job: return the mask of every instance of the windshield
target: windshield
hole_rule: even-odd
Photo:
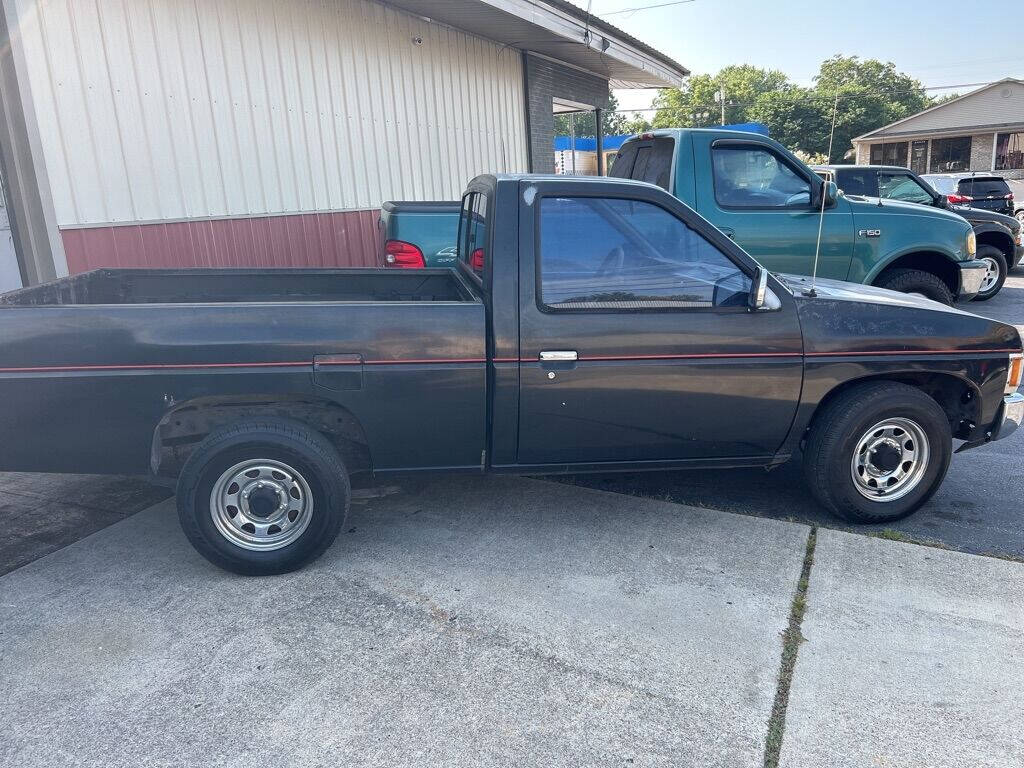
[[[956,180],[950,177],[931,175],[926,175],[921,177],[935,189],[939,193],[945,195],[955,194],[956,190]]]

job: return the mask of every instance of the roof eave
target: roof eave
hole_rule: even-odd
[[[639,88],[679,87],[689,72],[686,68],[637,39],[564,0],[384,0],[389,4],[410,13],[517,49],[540,54],[609,80],[612,87]]]

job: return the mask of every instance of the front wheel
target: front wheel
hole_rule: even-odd
[[[954,300],[953,293],[942,279],[931,273],[915,269],[894,269],[883,274],[876,282],[877,287],[921,296],[948,305],[952,305]]]
[[[976,259],[986,264],[986,272],[979,293],[974,297],[973,301],[984,301],[992,298],[1000,291],[1006,279],[1008,270],[1006,258],[999,249],[991,245],[983,245],[978,248]]]
[[[265,419],[225,426],[212,432],[197,446],[184,466],[177,485],[178,518],[187,537],[198,552],[220,568],[246,575],[269,575],[296,570],[322,554],[338,535],[348,511],[350,488],[347,472],[335,448],[321,435],[294,421]]]
[[[857,386],[838,396],[814,419],[804,452],[805,479],[816,499],[832,512],[851,522],[878,523],[896,520],[913,513],[933,495],[946,475],[952,452],[952,436],[946,416],[936,401],[918,389],[896,382],[876,382]]]

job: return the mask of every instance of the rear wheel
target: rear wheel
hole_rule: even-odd
[[[283,420],[267,419],[226,426],[211,433],[196,447],[183,468],[177,487],[178,516],[185,534],[196,549],[211,562],[227,570],[246,575],[268,575],[295,570],[322,554],[338,535],[347,514],[350,494],[348,475],[336,450],[323,436],[298,423]]]
[[[875,283],[879,287],[900,292],[920,295],[947,305],[953,305],[953,293],[942,279],[931,273],[915,269],[894,269],[883,274]]]
[[[983,245],[978,247],[976,259],[986,264],[986,273],[979,294],[972,300],[979,301],[985,301],[995,296],[1003,286],[1008,272],[1007,262],[1003,253],[993,245]]]
[[[816,499],[832,512],[851,522],[876,523],[896,520],[911,514],[933,495],[945,477],[951,459],[952,441],[949,424],[943,411],[931,397],[912,387],[894,382],[876,382],[857,386],[838,396],[815,417],[804,452],[804,469],[806,481]]]

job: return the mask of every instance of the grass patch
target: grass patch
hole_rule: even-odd
[[[791,685],[799,648],[804,639],[801,632],[801,627],[807,605],[806,601],[810,574],[814,559],[817,534],[817,527],[812,527],[809,533],[801,573],[793,599],[787,627],[783,634],[783,645],[780,671],[771,714],[769,719],[763,768],[777,768],[780,757]]]

